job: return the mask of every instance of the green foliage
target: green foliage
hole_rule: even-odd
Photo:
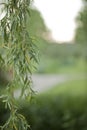
[[[87,0],[82,0],[83,4],[83,8],[82,9],[79,13],[76,20],[77,22],[77,27],[76,31],[75,40],[76,42],[82,44],[82,46],[84,46],[86,51],[85,52],[84,56],[86,64],[87,64]],[[86,70],[87,72],[87,67]]]
[[[37,37],[42,37],[42,34],[47,31],[44,21],[39,11],[35,9],[30,9],[30,14],[31,18],[29,20],[28,18],[27,27],[29,28],[29,32],[31,36],[35,37],[39,38]]]
[[[66,83],[65,87],[64,84],[60,85],[55,88],[55,87],[51,90],[55,89],[56,92],[56,93],[53,91],[49,91],[49,93],[45,92],[47,93],[40,94],[37,98],[36,103],[33,103],[30,105],[24,102],[25,103],[21,104],[21,109],[20,109],[23,114],[24,114],[28,121],[29,119],[32,125],[32,130],[49,130],[47,129],[54,130],[66,130],[64,129],[71,130],[78,130],[76,129],[82,130],[86,130],[87,128],[86,119],[87,121],[87,100],[86,89],[87,91],[85,84],[86,80],[79,80],[77,81],[73,81]]]
[[[5,104],[5,108],[8,108],[10,111],[10,115],[8,119],[4,125],[2,127],[1,125],[1,130],[25,130],[29,129],[29,125],[27,123],[26,119],[22,115],[18,113],[18,105],[14,96],[14,91],[16,87],[16,86],[20,86],[21,92],[20,98],[23,98],[30,99],[31,96],[32,98],[33,91],[31,86],[32,82],[31,78],[32,68],[34,67],[33,63],[38,61],[37,60],[36,54],[37,56],[36,50],[36,46],[33,42],[27,29],[27,20],[29,16],[30,10],[30,0],[7,0],[7,2],[3,3],[4,7],[3,9],[6,10],[6,14],[5,16],[0,22],[1,35],[2,37],[0,45],[0,68],[10,74],[10,82],[7,82],[3,93],[0,97]]]
[[[41,52],[40,51],[41,56],[39,64],[37,71],[39,73],[77,73],[81,72],[81,73],[85,72],[86,65],[85,62],[84,55],[85,57],[87,50],[86,52],[86,47],[79,44],[63,44],[47,43],[47,42],[43,40],[42,42],[41,40],[39,41],[40,43],[39,47]]]
[[[77,25],[76,33],[75,38],[76,42],[81,43],[82,43],[86,44],[87,42],[87,1],[86,0],[82,0],[83,4],[83,8],[82,9],[79,13],[76,19]]]
[[[26,118],[29,123],[30,121],[31,127],[32,125],[32,130],[49,130],[47,129],[54,130],[66,130],[64,129],[71,130],[78,130],[76,129],[82,130],[86,130],[87,128],[87,98],[86,89],[87,91],[86,84],[86,80],[73,80],[75,81],[70,81],[52,88],[52,90],[41,94],[36,96],[36,101],[32,102],[30,104],[24,100],[20,100],[19,102],[21,102],[20,105],[19,112],[21,112]],[[4,121],[4,115],[6,115],[9,116],[6,114],[10,112],[5,112],[5,109],[3,113],[3,107],[2,108],[0,107],[0,113],[2,113],[4,114],[0,116],[0,122],[2,118]]]

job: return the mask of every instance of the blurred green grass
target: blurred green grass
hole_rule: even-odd
[[[68,74],[77,73],[85,73],[87,70],[87,66],[86,53],[87,53],[85,49],[85,46],[80,45],[76,44],[63,44],[49,43],[48,41],[41,39],[40,38],[38,43],[38,41],[35,41],[35,44],[38,46],[40,59],[39,63],[37,67],[37,71],[35,70],[36,73],[43,73],[41,74],[45,73],[50,74],[54,73],[59,74],[64,73]]]
[[[37,72],[38,73],[49,73],[49,74],[53,73],[64,74],[62,73],[66,74],[64,73],[68,74],[83,73],[87,72],[86,71],[86,64],[85,60],[81,58],[77,60],[70,58],[72,59],[61,60],[57,59],[53,58],[55,59],[51,58],[47,58],[43,57],[43,59],[42,57],[38,67]]]

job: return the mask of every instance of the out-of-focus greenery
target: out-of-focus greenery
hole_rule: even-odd
[[[50,89],[50,92],[49,90],[39,95],[47,95],[52,96],[55,95],[53,96],[58,95],[63,95],[68,96],[68,95],[75,98],[76,97],[80,96],[85,97],[86,97],[87,92],[87,88],[86,84],[87,86],[86,77],[84,77],[81,79],[68,81],[67,83],[67,81],[61,84],[55,86]],[[82,76],[78,77],[81,78],[81,77]]]
[[[83,45],[81,46],[84,46],[86,51],[85,50],[85,55],[84,55],[86,63],[87,63],[87,0],[82,0],[83,5],[82,8],[77,16],[76,20],[77,24],[76,32],[75,37],[75,42]]]
[[[87,46],[87,1],[86,0],[82,0],[83,4],[82,8],[78,15],[76,19],[77,25],[76,33],[75,38],[76,42],[83,44],[86,44]]]
[[[85,51],[84,56],[86,64],[86,67],[87,65],[87,0],[82,0],[83,5],[79,13],[78,14],[76,19],[77,25],[75,37],[75,42],[79,44],[80,44],[85,47]],[[87,67],[86,68],[86,73],[87,71]]]
[[[19,111],[23,113],[31,126],[32,130],[81,130],[87,130],[87,96],[86,81],[84,78],[83,80],[71,81],[65,83],[60,85],[55,86],[55,87],[48,91],[42,94],[38,95],[37,96],[35,100],[30,104],[24,101],[18,101],[22,103],[21,104]],[[40,73],[55,73],[53,72],[62,73],[70,73],[81,72],[79,73],[85,72],[85,67],[86,67],[85,63],[84,56],[86,52],[86,47],[82,45],[72,44],[59,44],[49,43],[49,42],[45,40],[40,36],[37,40],[33,41],[38,45],[40,52],[40,58],[41,60],[38,71]],[[0,101],[0,115],[1,113],[0,120],[0,124],[4,124],[2,123],[5,122],[9,115],[9,112],[4,109],[2,104]],[[34,30],[31,30],[31,34],[36,37],[38,37],[37,32],[39,35],[38,28],[33,26]],[[32,21],[36,19],[32,19],[31,23],[35,23]],[[40,18],[40,15],[38,15],[38,18]],[[35,22],[39,25],[37,22],[38,20]]]
[[[85,67],[86,68],[85,58],[84,56],[86,52],[86,48],[80,45],[76,44],[51,44],[53,43],[49,44],[51,43],[47,44],[46,47],[44,44],[44,49],[40,48],[40,50],[42,53],[38,69],[39,74],[40,73],[78,73],[76,72],[80,73],[80,72],[82,73],[86,71]]]
[[[78,130],[76,129],[82,130],[86,130],[87,128],[86,122],[87,118],[87,100],[86,89],[87,91],[85,84],[85,80],[80,80],[76,81],[73,81],[60,85],[55,88],[54,86],[54,89],[55,91],[50,91],[49,89],[49,94],[47,93],[42,94],[37,97],[37,102],[30,107],[29,107],[28,103],[24,108],[23,103],[21,109],[23,113],[25,113],[27,119],[31,119],[31,123],[32,127],[33,130],[49,130],[47,129],[54,130],[66,130],[64,129],[71,130]],[[29,109],[29,112],[28,112],[25,110]],[[54,92],[56,91],[56,93]],[[24,112],[26,111],[26,113]],[[58,87],[60,88],[57,88]]]
[[[39,11],[35,9],[31,9],[30,12],[30,18],[27,23],[27,26],[29,30],[29,34],[33,37],[36,38],[34,37],[38,37],[38,38],[42,36],[43,32],[46,32],[47,30],[46,26],[45,25],[44,21]]]
[[[84,78],[83,80],[71,81],[65,83],[57,86],[53,88],[48,92],[39,95],[38,94],[35,102],[35,100],[30,104],[24,101],[21,101],[20,111],[25,115],[26,119],[30,122],[32,130],[49,130],[47,129],[54,130],[66,130],[64,129],[71,130],[78,130],[76,129],[82,130],[86,130],[87,128],[87,98],[86,91],[87,93],[86,83],[85,85],[86,81]],[[3,110],[3,105],[0,105],[1,106],[0,109],[1,116],[0,117],[0,124],[4,124],[3,123],[7,118],[9,116],[9,112],[4,109]]]
[[[36,72],[41,73],[46,73],[53,74],[51,73],[62,74],[70,74],[81,73],[85,73],[86,71],[86,64],[84,60],[83,59],[79,59],[77,63],[77,60],[71,59],[63,60],[53,59],[53,60],[48,58],[48,59],[43,58],[41,61],[40,66],[39,64],[38,71]],[[44,64],[41,63],[44,61]]]
[[[76,73],[80,72],[82,73],[86,71],[85,69],[86,67],[85,60],[86,50],[86,46],[84,46],[81,44],[77,44],[73,43],[73,44],[70,43],[58,44],[54,42],[50,42],[44,39],[43,34],[43,33],[47,33],[49,31],[46,28],[45,24],[42,17],[38,11],[36,10],[32,10],[31,8],[31,19],[29,21],[28,26],[30,33],[33,37],[35,44],[38,46],[39,50],[40,60],[37,71],[34,72],[41,73]]]
[[[87,93],[86,83],[85,85],[86,81],[85,79],[81,80],[77,80],[67,82],[63,84],[57,86],[53,88],[48,92],[39,95],[38,94],[35,102],[35,100],[30,104],[24,101],[21,101],[20,111],[24,114],[27,120],[30,121],[31,126],[32,130],[49,130],[47,129],[54,130],[66,130],[64,129],[71,130],[86,130],[87,128],[87,96],[86,91]],[[5,118],[9,117],[8,116],[8,112],[2,111],[1,106],[0,109],[0,114],[1,112],[5,112],[3,115],[2,117],[0,116],[0,122],[2,121],[3,124],[2,118],[5,121]],[[3,116],[7,115],[4,118]]]

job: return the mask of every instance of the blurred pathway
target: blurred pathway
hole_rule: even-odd
[[[51,74],[41,74],[43,75],[39,74],[36,74],[32,76],[33,82],[33,89],[39,93],[39,92],[43,92],[43,91],[47,90],[56,85],[64,82],[68,80],[78,79],[82,78],[80,79],[84,78],[84,77],[83,73],[82,75],[68,75],[64,74],[66,75],[62,74],[64,75],[53,74],[49,75]]]

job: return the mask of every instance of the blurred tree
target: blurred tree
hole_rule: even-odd
[[[78,15],[76,19],[77,25],[76,31],[75,40],[77,43],[82,43],[87,44],[87,0],[82,0],[83,4],[82,8]]]
[[[87,65],[87,0],[82,0],[83,4],[82,8],[78,15],[76,19],[77,25],[76,33],[75,37],[75,41],[76,43],[80,43],[82,47],[83,51],[83,55],[85,59]],[[87,68],[86,66],[86,70],[87,72]]]
[[[30,13],[31,17],[28,21],[27,26],[28,26],[30,35],[33,36],[41,37],[44,32],[47,32],[47,28],[46,27],[43,19],[39,11],[35,9],[30,9]]]

